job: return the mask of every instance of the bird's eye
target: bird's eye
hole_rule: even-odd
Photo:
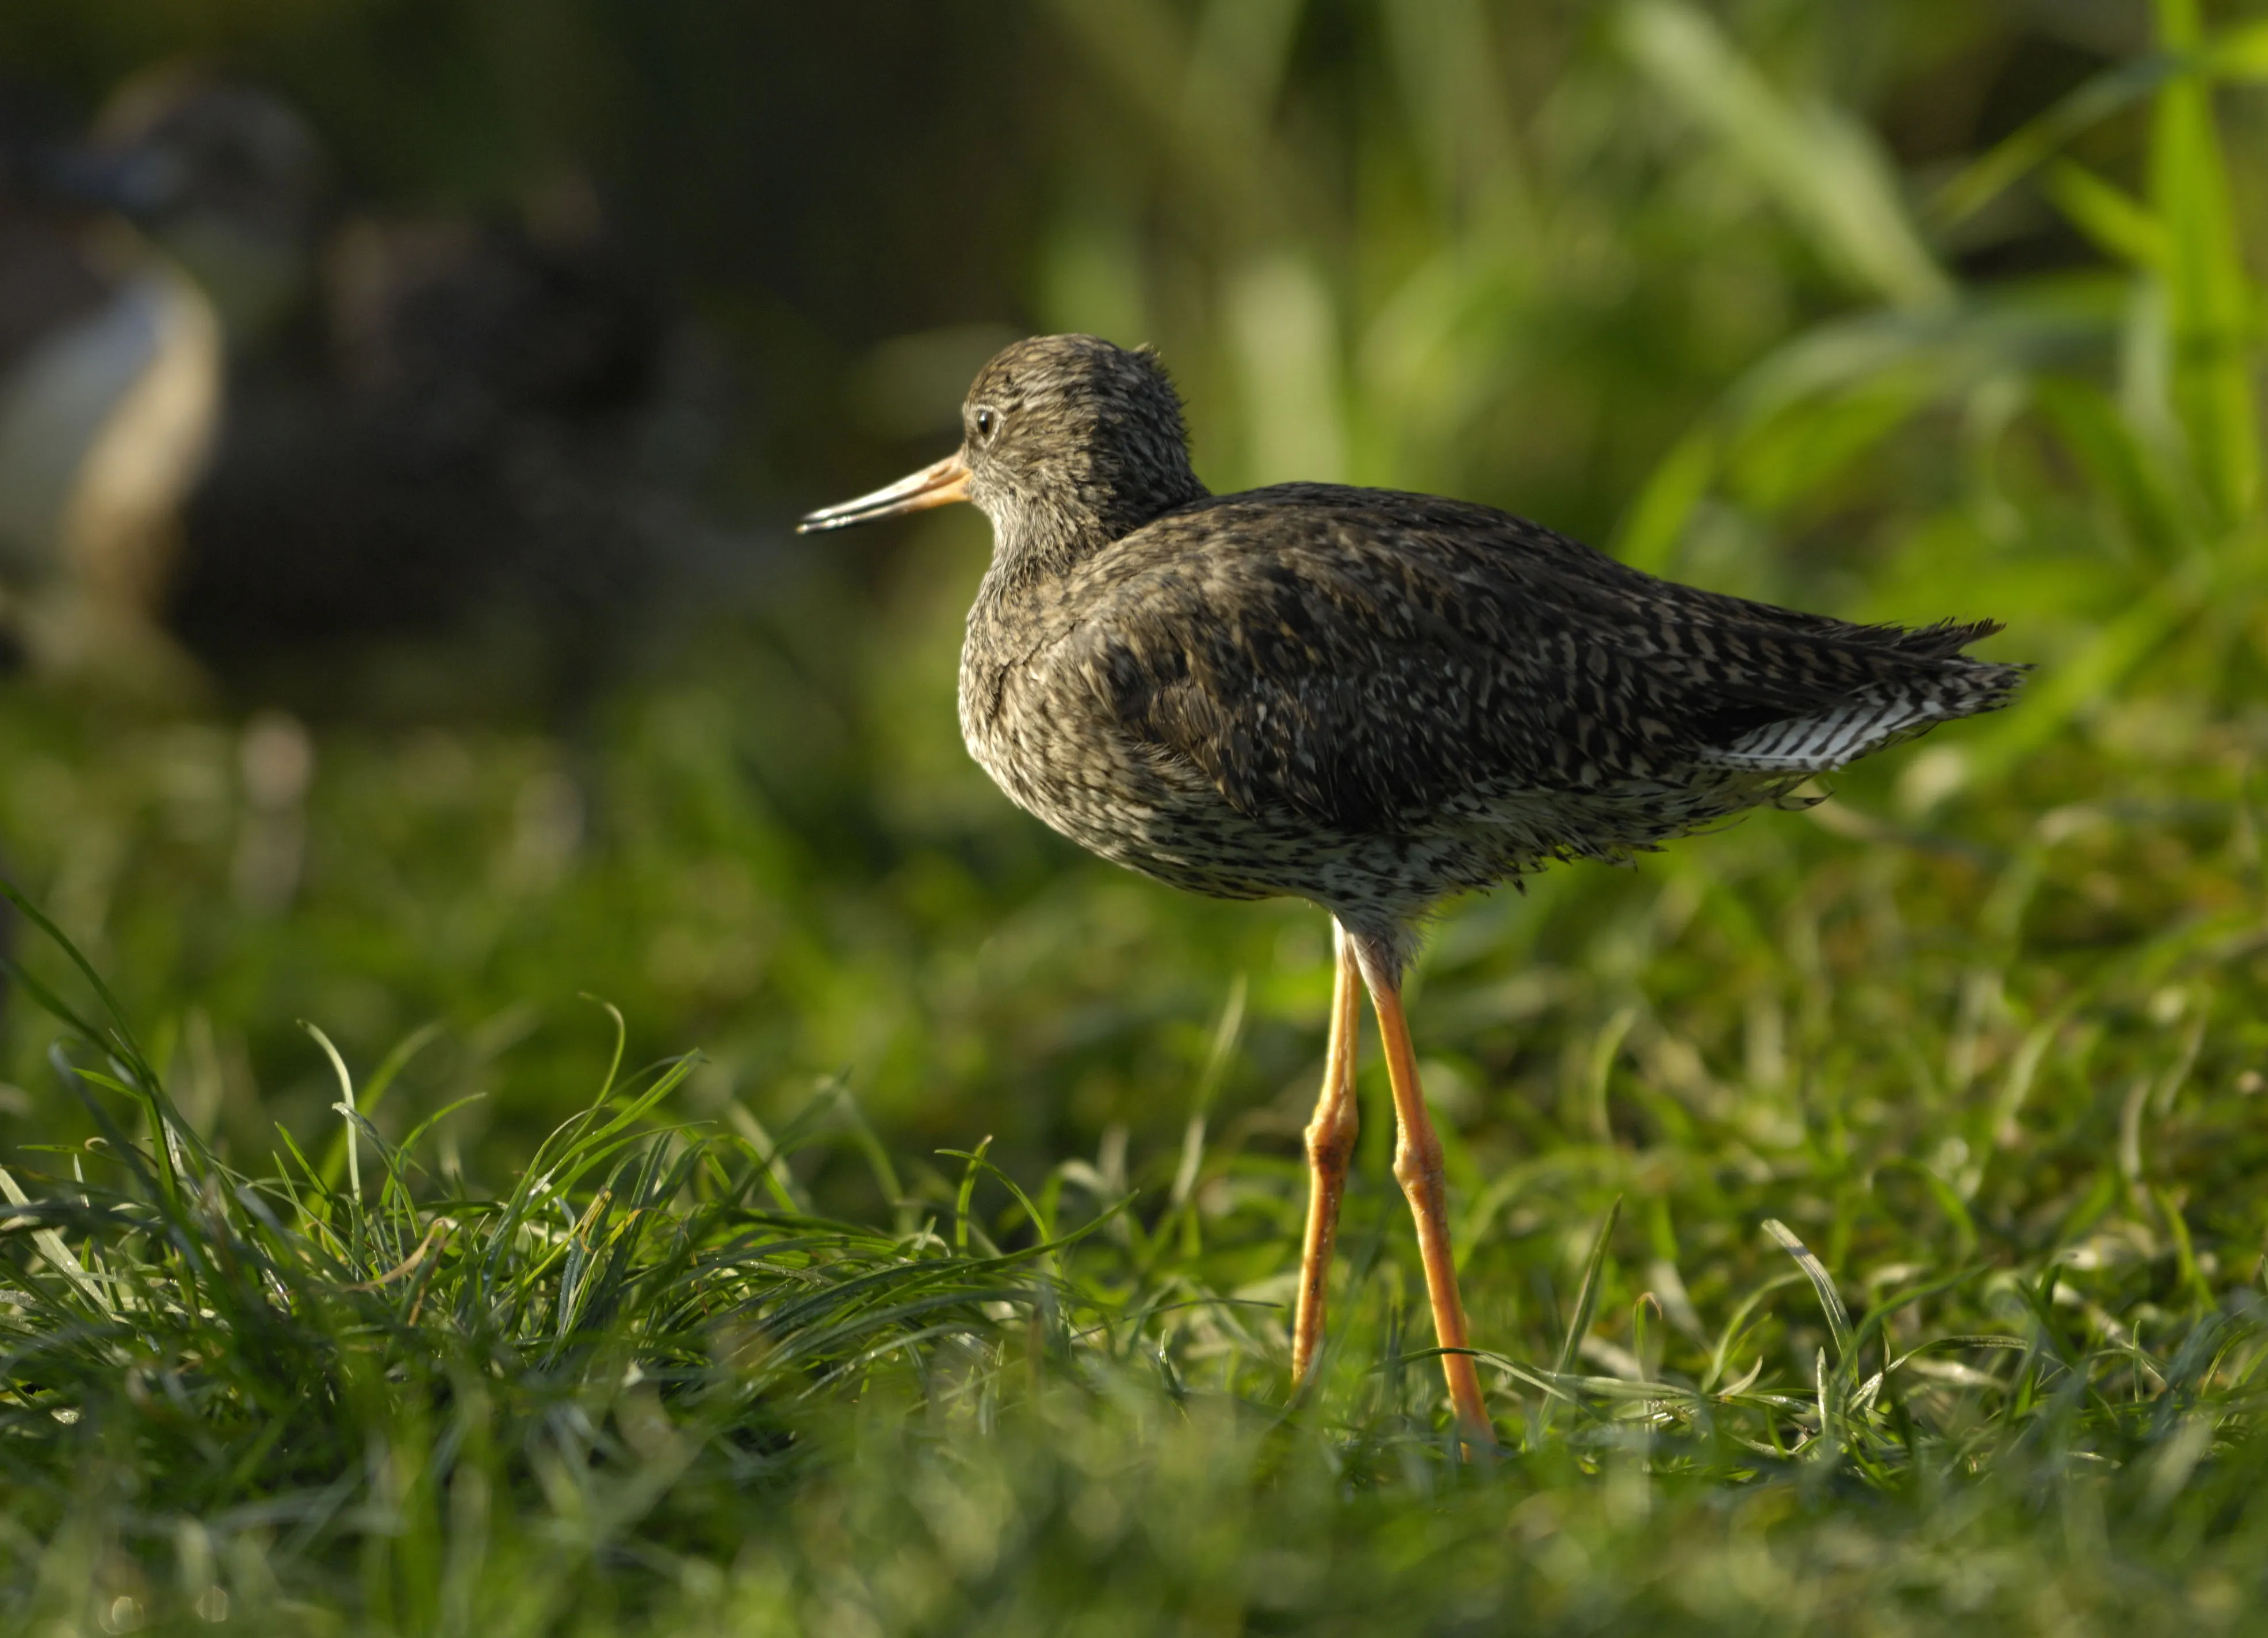
[[[999,425],[998,413],[990,408],[981,408],[975,413],[974,426],[979,439],[990,443]]]

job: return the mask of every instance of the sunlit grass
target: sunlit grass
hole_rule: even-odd
[[[1283,1311],[1301,1177],[1266,1120],[1192,1120],[1180,1145],[1004,1176],[980,1153],[938,1156],[914,1178],[865,1147],[889,1229],[816,1217],[803,1203],[813,1145],[862,1148],[827,1096],[772,1133],[748,1119],[680,1125],[690,1060],[628,1075],[589,1054],[592,1098],[499,1190],[468,1186],[436,1160],[431,1131],[389,1142],[360,1119],[385,1070],[337,1101],[356,1131],[246,1170],[217,1159],[116,1017],[68,1028],[56,1067],[104,1131],[96,1145],[26,1157],[8,1234],[7,1596],[18,1620],[298,1631],[346,1617],[357,1631],[1056,1630],[1072,1618],[1443,1627],[1509,1619],[1901,1631],[1960,1615],[2052,1627],[2072,1610],[2191,1630],[2249,1606],[2259,1553],[2261,1299],[2259,1004],[2268,983],[2258,899],[2201,895],[2243,838],[2121,826],[2155,866],[2096,868],[2085,815],[1992,876],[1889,841],[1778,892],[1693,870],[1646,881],[1572,964],[1535,952],[1527,991],[1468,972],[1478,928],[1446,937],[1419,1004],[1454,1045],[1436,1069],[1448,1092],[1508,1075],[1515,1133],[1483,1120],[1454,1157],[1469,1286],[1506,1456],[1476,1469],[1450,1450],[1398,1197],[1375,1164],[1351,1201],[1333,1348],[1316,1394],[1288,1400]],[[1557,1013],[1563,1061],[1489,1068],[1505,1020]],[[2102,939],[2108,898],[2194,903],[2154,935]],[[1210,1031],[1215,1069],[1237,1049],[1240,995]],[[53,950],[32,969],[104,1004]]]

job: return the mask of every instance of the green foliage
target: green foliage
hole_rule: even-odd
[[[85,967],[23,928],[24,982],[72,1016],[62,1048],[19,996],[4,1041],[19,1136],[0,1235],[0,1605],[11,1628],[387,1632],[1661,1631],[2249,1630],[2268,1602],[2261,1407],[2268,968],[2262,842],[2268,552],[2259,500],[2261,24],[2164,0],[2150,41],[1926,177],[1901,173],[1830,8],[1331,6],[1064,3],[1056,216],[1030,275],[1042,319],[1159,340],[1184,379],[1213,481],[1336,475],[1459,490],[1602,533],[1649,568],[1871,619],[1998,614],[2037,674],[2017,708],[1850,773],[1824,805],[1684,843],[1628,872],[1565,870],[1444,918],[1410,1010],[1445,1131],[1466,1293],[1505,1456],[1456,1462],[1381,1117],[1358,1161],[1321,1381],[1291,1402],[1285,1334],[1329,958],[1312,910],[1187,902],[1075,858],[1006,810],[954,749],[950,659],[978,533],[946,523],[870,584],[785,575],[603,724],[590,768],[510,728],[326,728],[305,808],[261,812],[239,793],[231,730],[18,697],[0,712],[0,823]],[[2070,227],[2058,267],[1986,279],[1970,260],[2051,220]],[[1918,33],[1970,8],[1881,8]]]

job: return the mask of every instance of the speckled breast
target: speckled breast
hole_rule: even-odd
[[[964,740],[972,755],[1012,802],[1091,852],[1182,889],[1227,900],[1296,895],[1369,920],[1397,920],[1418,913],[1445,892],[1488,886],[1520,867],[1479,836],[1447,833],[1354,835],[1334,833],[1290,812],[1275,821],[1239,812],[1202,773],[1131,738],[1090,692],[1043,668],[988,662],[983,655],[964,653],[959,701]]]
[[[972,756],[1013,803],[1089,851],[1180,887],[1213,896],[1249,899],[1300,890],[1284,879],[1281,854],[1266,847],[1262,834],[1200,778],[1181,777],[1133,742],[1095,707],[1023,669],[963,656],[959,708],[964,741]]]

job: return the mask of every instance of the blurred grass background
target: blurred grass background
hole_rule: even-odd
[[[1512,508],[1679,578],[1866,620],[2005,619],[1992,652],[2040,667],[2020,707],[1851,772],[1808,817],[1769,816],[1619,870],[1571,869],[1446,916],[1416,981],[1428,1089],[1447,1116],[1476,1337],[1518,1358],[1550,1356],[1599,1214],[1622,1195],[1592,1364],[1693,1347],[1786,1262],[1755,1225],[1784,1218],[1867,1300],[1970,1264],[2085,1270],[2086,1335],[2113,1353],[2257,1288],[2268,956],[2259,816],[2268,729],[2268,543],[2259,494],[2268,26],[2256,8],[2170,0],[1483,4],[1481,0],[1137,0],[742,8],[574,0],[18,1],[0,15],[0,66],[88,108],[150,63],[201,55],[283,91],[331,145],[343,190],[372,209],[513,212],[562,173],[589,177],[730,385],[702,507],[748,565],[598,706],[584,738],[477,696],[404,716],[249,695],[170,711],[24,679],[0,693],[0,832],[17,878],[113,981],[183,1111],[242,1167],[262,1164],[280,1121],[314,1153],[337,1091],[307,1018],[364,1074],[423,1025],[439,1025],[373,1118],[389,1134],[476,1091],[437,1132],[438,1174],[501,1188],[593,1084],[619,1006],[634,1063],[699,1048],[675,1113],[743,1135],[796,1129],[799,1197],[866,1223],[950,1207],[968,1147],[1035,1191],[1174,1201],[1187,1291],[1284,1298],[1329,981],[1323,918],[1307,907],[1202,904],[1087,861],[1007,807],[960,752],[951,697],[959,624],[988,546],[977,517],[798,542],[789,520],[942,453],[973,366],[1014,334],[1073,327],[1160,345],[1189,400],[1199,473],[1218,490],[1300,476],[1445,491]],[[837,1632],[947,1628],[969,1610],[1103,1608],[1113,1532],[1073,1509],[1111,1468],[1116,1410],[984,1477],[904,1454],[996,1532],[990,1549],[898,1517],[887,1439],[799,1495],[796,1543],[750,1583]],[[1542,1512],[1459,1511],[1425,1552],[1528,1550],[1534,1608],[1609,1610],[1616,1574],[1712,1559],[1722,1537],[1543,1476]],[[1381,1110],[1366,1132],[1338,1403],[1359,1427],[1425,1390],[1387,1369],[1410,1269]],[[2233,1622],[2259,1591],[2228,1509],[2183,1540],[2138,1477],[2158,1560],[2074,1605]],[[1904,1584],[1827,1543],[1802,1572],[1753,1563],[1683,1615],[1738,1625],[1809,1585],[1830,1622]],[[55,1026],[18,1000],[0,1025],[0,1136],[18,1146],[89,1135],[45,1061]],[[1947,1602],[2065,1631],[2045,1582],[2087,1570],[2090,1526],[2066,1522]],[[1271,1394],[1271,1318],[1169,1325],[1178,1368]],[[1175,1451],[1204,1517],[1257,1553],[1296,1554],[1197,1470],[1250,1455],[1228,1435]],[[262,800],[254,767],[284,709],[304,715],[314,765],[303,795]],[[954,1595],[873,1592],[872,1544],[918,1538]],[[1758,1333],[1764,1357],[1800,1394],[1824,1334],[1798,1311]],[[1241,1610],[1252,1587],[1194,1548],[1161,1582]],[[1929,1311],[1932,1330],[2007,1328],[1982,1296]],[[1172,1509],[1174,1485],[1151,1467],[1116,1503],[1131,1517]],[[1307,1560],[1300,1609],[1354,1596]],[[1016,1561],[1027,1602],[983,1600]]]

